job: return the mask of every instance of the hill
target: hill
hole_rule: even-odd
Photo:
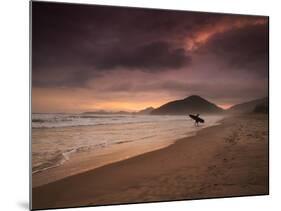
[[[263,98],[259,99],[258,99],[243,103],[235,105],[228,109],[227,112],[234,113],[246,113],[257,112],[262,108],[266,109],[267,107],[268,109],[268,97]]]
[[[155,109],[151,112],[151,114],[156,115],[185,115],[191,113],[207,114],[210,113],[219,113],[223,111],[223,109],[222,109],[216,105],[206,100],[201,97],[196,95],[192,95],[184,99],[169,102]]]

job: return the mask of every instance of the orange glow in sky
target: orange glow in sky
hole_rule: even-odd
[[[99,99],[94,92],[94,90],[76,89],[55,89],[33,88],[32,92],[32,108],[33,112],[75,112],[96,111],[100,110],[113,111],[125,111],[132,112],[141,110],[151,106],[155,108],[160,106],[172,99],[164,96],[160,97],[158,93],[153,94],[149,93],[149,96],[145,95],[139,96],[132,98],[127,97],[123,99],[119,99],[119,97],[109,96],[109,100]]]
[[[233,104],[218,104],[218,106],[224,109],[227,109],[233,106]]]
[[[131,12],[126,13],[124,9],[113,8],[109,9],[112,13],[99,12],[99,8],[92,7],[93,12],[85,15],[81,12],[74,15],[56,9],[57,15],[50,13],[48,8],[41,7],[33,18],[37,24],[33,25],[32,70],[32,112],[36,113],[63,112],[82,112],[103,110],[108,111],[125,111],[132,112],[142,110],[148,107],[157,108],[171,101],[184,99],[191,95],[198,95],[224,109],[228,109],[234,104],[263,97],[267,94],[268,67],[268,18],[259,16],[231,15],[225,14],[217,15],[209,14],[189,13],[178,15],[172,12],[167,14],[163,11],[155,12],[156,17],[149,11],[144,11],[133,17]],[[69,25],[69,16],[76,20]],[[45,12],[49,12],[49,17],[44,17]]]

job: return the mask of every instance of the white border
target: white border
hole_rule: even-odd
[[[1,168],[0,187],[1,210],[28,210],[28,191],[29,181],[28,167],[29,160],[28,156],[29,124],[29,36],[29,2],[26,0],[8,0],[1,2],[0,13],[0,21],[1,33],[0,39],[1,52],[0,58],[1,71],[0,94],[1,104],[0,137],[1,149],[0,156]],[[98,4],[155,8],[201,11],[214,12],[266,15],[270,15],[270,109],[271,113],[270,126],[270,196],[248,197],[221,199],[213,199],[190,201],[144,204],[71,209],[66,210],[88,210],[93,209],[106,211],[113,210],[129,210],[133,209],[138,210],[148,209],[175,210],[236,210],[277,210],[281,208],[279,200],[281,193],[281,179],[280,156],[281,144],[280,136],[278,132],[279,128],[280,107],[281,108],[279,89],[281,69],[280,64],[280,45],[281,31],[280,22],[281,18],[280,7],[277,1],[270,0],[266,1],[236,0],[237,1],[214,0],[210,1],[202,0],[175,0],[171,1],[155,0],[91,0],[66,0],[68,2]]]

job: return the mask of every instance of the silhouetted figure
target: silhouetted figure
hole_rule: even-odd
[[[204,123],[205,122],[204,119],[200,118],[199,115],[201,114],[192,115],[194,114],[189,114],[190,118],[193,118],[191,119],[195,120],[195,125],[198,126],[199,126],[199,123]]]

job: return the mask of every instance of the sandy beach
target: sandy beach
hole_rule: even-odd
[[[195,136],[181,139],[167,147],[107,165],[62,179],[48,184],[33,188],[32,193],[32,209],[82,206],[159,201],[204,198],[249,195],[261,195],[269,193],[268,180],[268,115],[250,115],[228,117],[219,125],[200,130]]]

